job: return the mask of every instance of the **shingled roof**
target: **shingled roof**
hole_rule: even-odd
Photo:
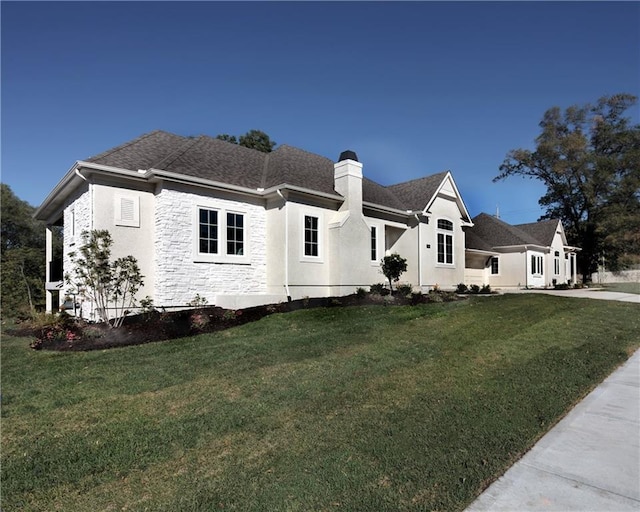
[[[551,219],[533,223],[521,224],[514,226],[517,228],[529,234],[547,246],[550,246],[558,228],[559,219]]]
[[[252,189],[267,188],[283,185],[295,186],[327,194],[338,195],[334,188],[334,163],[328,158],[283,144],[270,153],[264,153],[208,136],[185,137],[158,130],[149,133],[85,160],[93,163],[130,170],[145,170],[154,169]],[[363,202],[399,210],[422,210],[435,193],[447,173],[445,172],[387,187],[363,177]]]
[[[467,248],[471,249],[486,250],[489,248],[522,245],[534,245],[545,246],[549,245],[540,240],[527,231],[523,230],[516,226],[513,226],[495,217],[485,213],[481,213],[472,219],[473,227],[466,231]]]

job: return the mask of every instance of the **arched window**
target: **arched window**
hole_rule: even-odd
[[[453,257],[453,224],[451,221],[444,219],[437,219],[437,263],[442,264],[453,265],[454,262]]]

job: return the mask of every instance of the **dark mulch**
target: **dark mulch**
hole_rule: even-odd
[[[121,327],[115,329],[103,323],[95,323],[91,324],[73,319],[69,317],[55,326],[37,329],[26,327],[11,329],[7,333],[18,336],[36,338],[31,347],[36,350],[75,351],[97,350],[141,344],[185,337],[192,335],[219,331],[259,320],[274,313],[284,313],[304,309],[324,307],[340,307],[362,305],[414,305],[423,303],[462,300],[465,298],[449,292],[437,292],[439,293],[384,296],[371,293],[360,295],[355,294],[341,297],[311,298],[235,310],[229,310],[218,307],[206,307],[170,312],[160,311],[128,316]]]

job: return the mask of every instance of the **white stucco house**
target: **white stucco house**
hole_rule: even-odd
[[[268,154],[206,136],[186,137],[156,130],[93,157],[75,163],[37,210],[36,217],[47,223],[47,310],[55,310],[68,290],[61,276],[70,269],[69,253],[79,246],[83,230],[108,229],[113,237],[113,257],[133,255],[138,261],[146,282],[138,297],[150,296],[156,306],[178,306],[187,304],[198,294],[213,305],[236,308],[306,297],[342,295],[384,280],[378,263],[385,254],[396,252],[408,260],[408,269],[401,280],[423,291],[435,285],[450,289],[465,280],[465,230],[474,226],[450,171],[391,186],[383,186],[363,177],[363,165],[352,150],[344,152],[337,162],[284,144]],[[52,250],[52,226],[63,226],[62,270]],[[83,304],[84,317],[95,316],[90,304]]]
[[[466,261],[465,284],[488,284],[494,288],[550,287],[557,284],[575,285],[577,278],[576,255],[579,248],[568,245],[562,223],[558,220],[549,220],[517,225],[511,225],[491,215],[482,213],[472,219],[473,226],[466,230]]]

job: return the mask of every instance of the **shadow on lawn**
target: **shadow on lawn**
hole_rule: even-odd
[[[18,336],[37,338],[29,345],[36,350],[75,351],[86,351],[136,345],[185,337],[198,334],[214,332],[256,321],[275,313],[286,313],[302,309],[372,305],[384,306],[393,305],[415,305],[436,302],[447,302],[467,299],[452,292],[432,291],[427,294],[413,293],[406,295],[397,294],[384,296],[376,293],[356,294],[338,297],[311,298],[234,310],[225,309],[218,307],[202,307],[186,310],[167,312],[155,310],[151,312],[128,316],[120,328],[112,328],[104,323],[88,323],[64,314],[59,315],[52,324],[37,328],[25,327],[9,330],[8,333]]]

